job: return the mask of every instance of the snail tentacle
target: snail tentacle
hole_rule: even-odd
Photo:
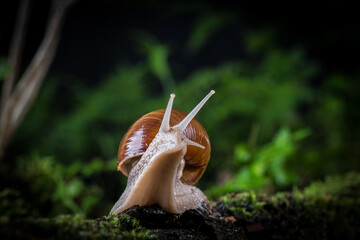
[[[163,118],[159,131],[164,132],[168,132],[170,129],[170,119],[172,107],[175,96],[176,95],[172,93],[171,95],[170,93],[170,98],[168,102],[167,109],[166,107],[165,113],[163,117]]]
[[[199,111],[206,102],[215,92],[214,90],[211,90],[209,94],[191,111],[179,124],[173,127],[179,129],[181,132],[185,130],[185,129],[191,121]]]

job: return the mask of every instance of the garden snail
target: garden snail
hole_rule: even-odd
[[[212,90],[189,114],[176,110],[172,110],[172,106],[175,95],[171,94],[166,110],[159,110],[146,114],[133,124],[125,135],[120,144],[118,155],[118,170],[128,177],[127,186],[123,193],[112,209],[110,213],[119,213],[135,205],[149,205],[158,204],[166,211],[172,213],[182,213],[187,210],[201,208],[203,203],[208,203],[208,200],[202,191],[193,185],[197,182],[203,173],[210,157],[210,143],[206,131],[194,118],[197,113],[205,103],[216,91]]]

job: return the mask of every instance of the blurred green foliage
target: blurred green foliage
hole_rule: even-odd
[[[295,132],[291,133],[288,128],[282,128],[275,136],[273,140],[259,149],[253,149],[249,143],[243,143],[239,144],[235,147],[234,160],[234,165],[238,170],[232,180],[231,180],[224,186],[215,186],[208,192],[208,196],[220,196],[226,193],[233,192],[238,192],[242,190],[250,189],[254,190],[265,187],[270,188],[274,186],[286,186],[295,183],[299,176],[291,169],[286,168],[285,164],[288,159],[297,152],[298,142],[310,134],[308,129],[302,129]],[[273,191],[269,191],[270,194]]]
[[[98,183],[94,185],[88,182],[89,178],[93,177],[94,175],[113,170],[114,165],[113,162],[105,162],[98,159],[94,159],[85,165],[75,161],[71,164],[66,166],[58,162],[52,157],[43,157],[33,154],[31,157],[19,159],[16,164],[16,170],[13,172],[12,181],[7,188],[0,192],[0,209],[2,214],[6,216],[40,216],[44,215],[56,216],[60,214],[79,214],[83,216],[91,216],[91,212],[96,212],[95,205],[99,204],[103,196],[103,192]],[[106,201],[101,203],[106,205]]]
[[[2,57],[0,57],[0,83],[4,78],[10,71],[10,66],[8,64],[6,59]]]
[[[158,42],[152,35],[143,32],[137,36],[140,48],[139,50],[146,56],[147,60],[148,71],[158,78],[163,88],[164,92],[170,93],[175,87],[174,79],[173,79],[170,68],[168,60],[169,54],[169,47],[165,45]]]
[[[360,113],[357,105],[359,101],[357,77],[332,72],[322,73],[321,65],[308,58],[305,50],[299,47],[282,48],[277,45],[274,37],[277,29],[267,28],[245,32],[241,48],[245,49],[245,57],[195,69],[181,78],[173,72],[170,57],[174,54],[182,55],[186,59],[194,58],[217,33],[234,19],[225,14],[208,14],[198,19],[187,41],[180,47],[165,43],[149,33],[138,34],[137,41],[143,60],[135,64],[122,63],[107,77],[90,88],[73,77],[53,74],[47,80],[31,111],[21,126],[9,148],[9,152],[18,159],[11,171],[24,186],[15,185],[2,191],[0,195],[17,198],[14,204],[24,205],[23,199],[32,199],[32,209],[41,209],[40,215],[55,215],[60,213],[105,214],[122,191],[126,181],[116,170],[116,154],[119,142],[131,124],[144,114],[154,110],[165,108],[170,91],[178,94],[173,108],[189,112],[210,89],[215,89],[216,93],[197,116],[211,137],[212,155],[208,168],[198,185],[208,190],[209,196],[217,196],[226,192],[248,190],[272,192],[281,189],[289,189],[295,184],[305,184],[314,178],[322,178],[329,174],[341,173],[360,168],[358,161],[359,154],[360,128],[357,123]],[[5,74],[6,64],[0,61],[0,77]],[[319,77],[323,78],[319,87],[314,83]],[[220,177],[229,172],[230,179]]]
[[[227,24],[231,22],[234,18],[233,14],[228,12],[224,13],[211,13],[205,14],[199,17],[199,18],[194,25],[192,32],[188,41],[186,45],[187,50],[190,55],[194,55],[200,51],[204,46],[209,39],[209,38]]]

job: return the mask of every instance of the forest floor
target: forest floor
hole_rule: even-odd
[[[181,214],[171,214],[164,211],[159,206],[144,207],[134,206],[122,214],[105,216],[97,219],[88,219],[75,215],[65,215],[52,218],[25,218],[15,219],[0,215],[0,239],[357,239],[360,235],[360,174],[350,173],[344,176],[330,177],[322,182],[314,182],[302,191],[295,189],[291,192],[279,193],[270,197],[256,196],[253,192],[233,193],[222,197],[216,202],[212,202],[210,208],[206,210],[191,210]]]

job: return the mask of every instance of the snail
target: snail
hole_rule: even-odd
[[[207,198],[201,190],[193,185],[197,182],[204,172],[210,157],[210,144],[208,136],[205,130],[198,121],[194,119],[195,116],[205,103],[216,91],[212,90],[189,114],[176,110],[172,110],[175,94],[171,94],[166,110],[159,110],[148,113],[135,122],[130,128],[123,138],[120,144],[118,154],[118,170],[128,177],[127,185],[123,193],[109,213],[116,214],[124,211],[133,206],[138,205],[143,206],[157,204],[166,211],[172,213],[182,213],[190,209],[202,208],[202,206],[208,204]]]

